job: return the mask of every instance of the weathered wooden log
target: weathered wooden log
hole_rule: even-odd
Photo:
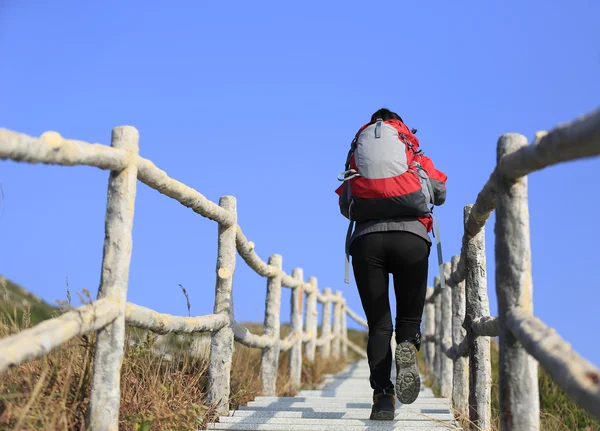
[[[255,251],[255,244],[246,238],[239,224],[236,228],[236,247],[238,252],[245,262],[251,268],[258,274],[264,277],[268,277],[269,273],[268,264],[261,259]]]
[[[347,358],[348,354],[348,345],[347,341],[348,339],[347,318],[348,314],[347,313],[347,305],[346,298],[341,298],[342,302],[342,310],[341,314],[342,318],[341,331],[341,352],[343,358]]]
[[[490,337],[495,337],[499,336],[500,332],[500,323],[497,317],[486,316],[482,316],[473,320],[471,324],[472,329],[475,335]]]
[[[335,293],[336,300],[334,304],[333,319],[333,333],[334,337],[332,345],[332,354],[334,358],[339,358],[341,351],[342,325],[342,320],[343,304],[341,300],[342,298],[342,294],[341,290],[337,290]]]
[[[132,246],[132,232],[137,180],[137,164],[131,163],[124,169],[110,172],[108,186],[104,247],[98,299],[108,298],[118,304],[119,314],[109,325],[98,330],[96,344],[88,416],[88,425],[95,430],[114,430],[118,429],[120,400],[120,375],[124,351],[125,331],[125,312]],[[132,126],[123,126],[112,129],[111,146],[129,152],[131,162],[138,155],[139,132]]]
[[[543,368],[562,389],[579,405],[600,421],[600,370],[590,362],[584,359],[573,350],[570,344],[564,341],[556,331],[531,314],[528,310],[521,307],[513,307],[506,316],[506,326],[524,347],[531,356],[536,359]]]
[[[208,370],[208,400],[216,409],[217,413],[225,415],[229,410],[230,378],[231,365],[234,343],[234,335],[233,331],[234,321],[232,288],[232,284],[236,263],[236,244],[237,220],[229,227],[219,224],[218,231],[218,252],[216,268],[217,275],[216,280],[214,314],[224,314],[228,319],[228,324],[212,334],[210,360]],[[223,196],[220,200],[220,206],[237,218],[236,198],[232,196]]]
[[[441,383],[441,378],[442,370],[441,372],[442,352],[442,306],[441,304],[442,300],[441,295],[434,295],[434,307],[435,311],[434,314],[435,322],[434,326],[435,336],[434,374],[434,380],[438,387]],[[440,280],[439,276],[434,276],[434,290],[440,286]]]
[[[262,349],[272,347],[275,343],[275,338],[264,335],[258,335],[251,332],[245,327],[237,322],[234,322],[233,326],[234,340],[245,346],[252,348],[258,348]]]
[[[200,193],[180,182],[171,178],[163,171],[154,165],[151,161],[138,156],[122,148],[105,146],[100,144],[91,144],[81,141],[62,138],[57,132],[46,132],[39,139],[5,129],[0,129],[0,159],[9,159],[29,163],[41,163],[68,166],[82,165],[93,166],[107,170],[120,171],[131,165],[136,165],[136,176],[144,183],[156,190],[178,201],[183,205],[190,208],[198,214],[227,226],[234,225],[234,218]]]
[[[280,341],[280,352],[285,352],[291,350],[292,348],[297,342],[300,338],[299,334],[292,332],[291,332],[286,338]]]
[[[292,384],[295,388],[299,388],[301,384],[302,354],[303,322],[302,323],[303,309],[303,299],[304,295],[303,288],[303,270],[299,268],[295,268],[292,272],[292,277],[299,282],[299,288],[293,289],[291,296],[291,330],[298,335],[297,341],[293,345],[289,356],[290,378]]]
[[[317,308],[318,282],[317,277],[310,277],[308,281],[310,285],[315,289],[307,295],[306,304],[306,319],[305,317],[306,327],[305,332],[309,338],[309,340],[305,346],[305,351],[306,359],[311,362],[314,362],[317,344],[318,315]]]
[[[473,205],[466,205],[464,211],[465,237],[468,237],[464,243],[465,256],[463,260],[466,264],[465,280],[466,308],[465,325],[467,333],[469,356],[469,419],[483,431],[489,431],[491,427],[491,388],[492,382],[490,352],[490,340],[486,337],[479,337],[475,330],[473,322],[489,314],[489,304],[487,288],[485,237],[485,229],[484,225],[474,236],[468,236],[466,232],[466,226],[472,210]]]
[[[269,265],[276,268],[275,275],[268,277],[263,330],[263,334],[275,340],[273,346],[267,347],[262,350],[261,372],[263,395],[268,396],[275,396],[279,358],[280,344],[280,318],[281,286],[281,277],[282,257],[276,254],[269,257]]]
[[[436,338],[435,334],[433,335],[425,336],[421,339],[426,342],[436,342]]]
[[[592,157],[600,155],[600,108],[593,112],[580,117],[570,122],[557,126],[547,133],[541,133],[534,143],[530,145],[524,145],[513,152],[507,154],[499,160],[497,170],[501,177],[508,179],[519,178],[549,166],[568,161]]]
[[[119,314],[120,304],[109,298],[104,298],[67,312],[57,317],[43,321],[34,326],[7,337],[0,339],[0,372],[12,367],[47,354],[52,350],[60,346],[76,336],[100,329],[113,322]]]
[[[453,365],[452,402],[456,411],[464,418],[469,418],[469,406],[468,402],[469,394],[469,362],[467,357],[463,356],[459,346],[465,346],[464,351],[468,346],[466,339],[466,329],[464,328],[466,309],[465,281],[461,281],[452,285],[452,343],[457,352]],[[452,273],[457,272],[460,256],[453,256],[451,260],[451,269]]]
[[[506,326],[506,316],[514,307],[521,306],[529,316],[533,314],[530,240],[527,188],[527,177],[508,179],[498,174],[496,178],[496,238],[495,242],[496,272],[496,287],[500,325],[499,392],[501,428],[505,430],[539,430],[538,366]],[[497,159],[499,164],[504,157],[526,146],[528,140],[522,135],[512,133],[502,135],[498,142]]]
[[[211,220],[215,221],[226,227],[234,226],[236,222],[236,216],[226,211],[221,207],[216,204],[194,189],[174,179],[169,177],[167,173],[156,166],[149,160],[139,157],[137,162],[138,164],[138,176],[139,180],[160,193],[172,198],[176,200],[184,206],[191,209],[196,213]]]
[[[210,356],[210,340],[211,342],[210,334],[202,333],[193,333],[191,336],[191,340],[192,340],[188,349],[188,354],[193,358],[199,360],[209,360]],[[164,359],[164,352],[163,357]]]
[[[303,286],[304,294],[308,296],[309,295],[315,293],[313,294],[318,295],[318,293],[317,289],[308,282],[307,282],[303,284]]]
[[[441,331],[442,353],[452,347],[452,291],[450,286],[442,289],[441,298]],[[444,353],[441,358],[441,371],[440,392],[443,397],[450,398],[452,395],[453,361]],[[443,264],[444,277],[448,279],[450,272],[450,263],[447,262]]]
[[[452,271],[448,276],[445,284],[451,287],[456,285],[459,283],[464,281],[464,274],[461,274],[458,269],[456,271]],[[441,294],[442,290],[441,284],[436,287],[433,287],[432,290],[427,292],[425,299],[425,304],[431,303],[432,305],[435,301],[435,297],[440,294]],[[459,256],[458,266],[460,269],[461,261]]]
[[[127,303],[125,316],[127,325],[139,328],[146,329],[158,334],[206,332],[211,332],[219,330],[228,323],[227,317],[222,314],[215,314],[193,317],[174,316],[167,314],[163,314],[139,305]]]
[[[433,372],[433,368],[435,352],[435,308],[434,304],[427,301],[424,307],[423,326],[423,342],[425,362],[429,372]],[[434,289],[431,287],[427,288],[426,298],[431,297]]]
[[[367,353],[357,345],[347,338],[344,339],[345,345],[346,345],[357,354],[366,359],[367,357]]]
[[[468,358],[469,354],[469,345],[467,340],[463,339],[458,345],[453,345],[444,352],[447,357],[454,361],[460,358]]]
[[[331,300],[327,300],[323,304],[322,322],[321,324],[322,332],[322,336],[323,340],[321,350],[320,348],[321,357],[325,359],[329,358],[331,354],[332,327],[331,316],[332,318],[332,307]],[[328,298],[332,297],[331,292],[331,288],[324,288],[324,297]]]
[[[560,125],[538,139],[532,145],[528,145],[506,156],[498,165],[479,194],[465,225],[465,235],[461,252],[461,260],[466,256],[465,243],[482,229],[496,205],[496,177],[497,173],[506,178],[517,178],[561,162],[600,155],[600,108],[592,112],[566,124]],[[464,275],[464,265],[461,261],[458,272]]]
[[[292,276],[287,275],[286,273],[282,271],[282,287],[287,287],[293,289],[295,289],[302,288],[303,284],[302,280],[298,280],[293,277],[293,273],[292,272]]]
[[[63,138],[59,133],[51,131],[45,132],[39,138],[5,129],[0,127],[0,159],[6,159],[33,164],[41,163],[55,165],[69,166],[84,165],[96,167],[105,170],[121,171],[136,161],[136,155],[124,148],[112,147],[101,144],[92,144],[77,140]]]
[[[320,348],[322,348],[328,344],[331,345],[335,337],[334,334],[330,333],[329,335],[325,336],[322,335],[322,336],[317,339],[317,346]]]
[[[346,307],[345,310],[349,317],[351,317],[355,322],[364,327],[368,329],[368,322],[364,319],[362,318],[355,312],[348,307]]]

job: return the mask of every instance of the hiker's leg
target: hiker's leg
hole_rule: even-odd
[[[428,269],[428,260],[430,252],[430,246],[423,238],[408,232],[389,232],[390,236],[386,238],[386,247],[390,257],[388,261],[389,265],[389,270],[393,275],[394,287],[396,299],[396,340],[398,344],[404,341],[410,341],[420,351],[421,337],[420,328],[426,293]]]
[[[408,232],[393,232],[386,243],[386,247],[390,258],[388,262],[390,271],[394,278],[394,288],[396,296],[396,337],[397,345],[395,353],[396,371],[396,378],[395,391],[400,402],[404,404],[411,404],[418,398],[421,383],[417,364],[416,349],[420,349],[420,327],[426,291],[429,250],[429,244],[422,238]]]
[[[386,389],[393,390],[393,385],[390,379],[392,358],[391,347],[390,343],[393,330],[391,313],[389,301],[389,274],[384,266],[386,261],[383,248],[383,233],[372,233],[358,238],[353,242],[351,250],[353,270],[362,304],[369,327],[369,333],[367,351],[371,375],[371,386],[377,393]]]

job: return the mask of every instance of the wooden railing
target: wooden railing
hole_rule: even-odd
[[[348,347],[365,358],[367,354],[347,338],[347,315],[364,324],[362,319],[349,309],[340,291],[319,290],[317,277],[310,277],[305,282],[302,269],[294,269],[291,276],[282,271],[282,257],[274,253],[266,263],[254,252],[254,244],[247,240],[237,222],[236,198],[224,195],[217,205],[192,188],[171,178],[151,162],[138,155],[138,131],[129,125],[113,129],[111,147],[65,139],[55,132],[47,132],[37,138],[0,128],[0,159],[67,166],[87,165],[110,171],[108,190],[103,261],[97,300],[0,340],[0,371],[44,355],[76,336],[97,330],[91,393],[88,414],[88,425],[94,430],[118,430],[121,361],[123,357],[126,325],[147,329],[161,334],[211,332],[208,399],[221,415],[229,413],[230,373],[234,340],[249,347],[262,349],[261,375],[264,396],[275,395],[279,353],[289,349],[291,383],[299,388],[303,355],[310,361],[314,361],[318,346],[322,356],[347,357]],[[137,179],[198,213],[218,223],[218,249],[214,314],[194,317],[183,317],[164,314],[127,302],[128,279],[132,245],[132,231]],[[255,272],[267,279],[265,316],[262,335],[253,334],[234,320],[232,282],[238,253]],[[291,288],[291,332],[284,340],[280,339],[280,304],[282,287]],[[318,338],[318,303],[323,304],[321,334]],[[306,318],[303,326],[303,305],[306,296]]]
[[[538,430],[540,414],[538,384],[538,363],[561,388],[580,406],[600,421],[600,370],[575,352],[556,332],[533,315],[531,259],[527,181],[528,174],[557,163],[600,155],[600,109],[569,124],[559,126],[548,133],[537,133],[535,142],[530,146],[523,135],[511,133],[500,136],[497,147],[497,166],[473,204],[464,208],[464,231],[461,254],[444,265],[444,276],[449,283],[442,289],[439,276],[434,279],[434,287],[428,289],[423,322],[425,360],[443,396],[450,397],[457,412],[475,424],[480,430],[489,430],[491,425],[491,386],[490,337],[499,337],[499,393],[501,429],[506,430]],[[486,276],[486,262],[484,227],[494,208],[496,212],[495,237],[495,281],[498,304],[498,317],[490,317]],[[598,335],[592,330],[590,342]]]

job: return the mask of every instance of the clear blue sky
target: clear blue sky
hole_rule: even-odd
[[[109,144],[112,127],[127,124],[139,129],[141,154],[215,202],[226,193],[238,196],[239,222],[265,261],[272,252],[282,254],[286,272],[297,266],[318,277],[321,286],[342,289],[351,307],[362,313],[355,285],[343,285],[343,249],[346,220],[339,214],[335,189],[353,133],[382,105],[398,111],[411,127],[416,127],[424,150],[448,176],[448,202],[438,210],[446,259],[460,252],[463,206],[473,202],[495,165],[495,144],[500,133],[519,132],[531,139],[537,130],[547,129],[597,108],[600,97],[600,5],[597,1],[465,2],[398,2],[377,6],[371,2],[152,2],[0,1],[0,126],[34,135],[54,129],[66,137]],[[95,168],[36,166],[1,161],[0,178],[4,193],[0,216],[0,272],[49,301],[65,298],[66,278],[73,292],[86,287],[95,296],[99,281],[108,173]],[[600,365],[600,347],[596,341],[600,327],[598,262],[598,203],[595,192],[600,159],[568,163],[529,176],[535,313],[573,344],[585,357]],[[214,294],[217,225],[138,182],[129,300],[167,313],[188,314],[178,283],[189,291],[193,314],[211,313]],[[241,321],[263,320],[265,283],[239,259],[234,288],[236,318]],[[492,217],[487,228],[489,282],[492,312],[496,312]],[[289,316],[289,291],[284,292],[282,314]],[[436,273],[436,253],[432,250],[430,282]]]

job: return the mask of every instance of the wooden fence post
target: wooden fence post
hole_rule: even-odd
[[[485,237],[485,225],[475,236],[469,237],[466,244],[465,277],[466,303],[466,311],[465,322],[469,347],[469,415],[470,421],[477,425],[482,431],[489,431],[491,427],[491,388],[492,382],[490,352],[490,337],[478,337],[471,329],[471,323],[477,318],[490,315],[490,311],[487,288]],[[464,222],[466,227],[473,205],[469,205],[464,208]]]
[[[335,359],[340,357],[341,346],[342,326],[342,293],[339,289],[335,293],[335,300],[333,314],[333,332],[334,338],[332,342],[332,354]]]
[[[324,342],[321,348],[321,357],[325,359],[329,358],[331,354],[331,346],[332,342],[329,338],[331,337],[332,329],[332,324],[331,320],[332,314],[332,302],[331,300],[332,292],[331,288],[325,288],[323,293],[324,299],[323,305],[322,324],[322,338]]]
[[[303,284],[300,284],[300,286],[292,290],[291,299],[291,329],[298,337],[291,349],[289,357],[291,383],[296,389],[300,387],[301,383],[303,332]],[[295,268],[292,272],[292,277],[297,280],[303,283],[303,270],[299,268]]]
[[[435,343],[434,339],[435,335],[435,306],[433,302],[429,300],[433,294],[434,289],[428,286],[426,295],[427,301],[424,307],[423,330],[424,328],[424,348],[425,360],[427,368],[430,373],[433,373],[435,349]]]
[[[313,290],[307,295],[306,306],[306,316],[305,320],[306,324],[306,332],[309,338],[305,348],[305,352],[307,360],[314,363],[317,343],[318,317],[317,308],[318,281],[316,277],[309,277],[308,281]]]
[[[527,176],[516,179],[507,179],[497,173],[496,180],[496,224],[495,229],[496,289],[498,300],[498,310],[500,326],[499,391],[501,426],[503,430],[539,430],[539,409],[538,364],[525,350],[506,326],[506,315],[512,308],[519,306],[533,315],[530,237],[527,184]],[[503,157],[527,145],[527,137],[514,133],[501,135],[498,142],[497,160],[498,164]]]
[[[119,316],[110,324],[97,332],[97,340],[94,355],[94,364],[88,414],[88,427],[94,430],[117,430],[119,425],[119,412],[121,393],[120,386],[121,368],[124,351],[125,329],[125,313],[129,273],[132,250],[132,232],[137,181],[137,166],[133,157],[130,165],[121,171],[111,171],[109,175],[107,205],[105,220],[105,233],[103,257],[98,298],[110,298],[119,304],[120,310]],[[134,155],[139,154],[139,132],[132,126],[122,126],[112,129],[111,146],[129,151]]]
[[[235,269],[237,251],[236,246],[237,215],[236,204],[236,198],[232,196],[224,196],[220,198],[219,205],[231,214],[236,222],[227,228],[219,223],[218,232],[218,252],[216,268],[217,272],[214,314],[225,314],[229,320],[228,324],[219,330],[211,334],[210,361],[208,371],[208,402],[216,406],[218,414],[226,415],[229,411],[230,377],[231,366],[234,343],[233,325],[234,321],[232,291],[232,282]]]
[[[454,360],[452,401],[455,408],[461,416],[468,419],[469,415],[468,399],[469,397],[469,365],[467,357],[458,357]],[[466,310],[465,283],[466,282],[462,281],[452,287],[452,344],[458,347],[462,342],[466,340],[466,330],[464,326]],[[460,256],[453,256],[451,260],[451,268],[453,274],[457,271],[460,259]]]
[[[348,344],[347,315],[346,309],[347,305],[346,300],[344,297],[343,302],[341,316],[342,317],[341,330],[341,341],[342,357],[347,359],[348,353]]]
[[[434,327],[435,335],[434,375],[434,381],[438,388],[441,384],[441,374],[442,350],[441,346],[442,340],[442,307],[441,303],[442,299],[442,295],[440,291],[434,298],[434,303],[435,313],[434,311],[435,323]],[[438,290],[441,284],[439,276],[434,276],[434,290]]]
[[[442,311],[441,322],[441,375],[440,392],[443,397],[451,398],[452,394],[453,360],[448,357],[445,352],[452,344],[452,288],[448,285],[441,290],[441,307]],[[447,262],[443,264],[444,277],[448,280],[450,273],[450,263]]]
[[[280,347],[280,312],[281,290],[281,279],[282,257],[276,254],[269,257],[268,265],[274,269],[275,275],[268,278],[267,285],[267,292],[265,306],[265,313],[263,330],[263,334],[274,339],[275,343],[271,347],[263,348],[262,353],[261,369],[263,392],[263,396],[275,396],[277,379]]]

